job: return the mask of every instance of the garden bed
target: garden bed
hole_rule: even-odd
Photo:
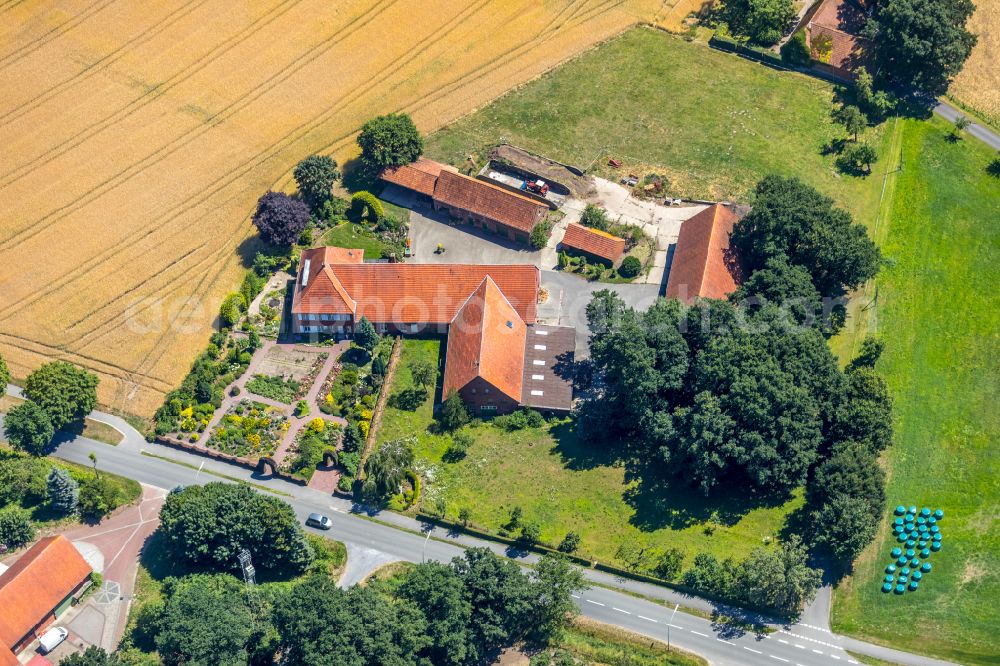
[[[342,429],[340,424],[326,421],[317,417],[311,421],[307,427],[301,429],[279,464],[279,471],[301,479],[308,484],[317,468],[322,462],[324,451],[340,449],[342,437]]]
[[[290,425],[288,418],[275,408],[248,400],[241,400],[224,416],[206,444],[207,447],[229,454],[252,460],[273,455]]]
[[[245,385],[247,391],[256,395],[278,401],[286,404],[290,404],[299,397],[302,392],[303,387],[302,383],[292,379],[256,374]]]

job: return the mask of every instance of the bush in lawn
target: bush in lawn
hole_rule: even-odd
[[[374,195],[366,191],[359,191],[352,196],[351,203],[351,209],[353,214],[358,219],[366,218],[373,222],[377,222],[383,218],[385,214],[383,205]]]
[[[450,443],[443,457],[446,462],[456,462],[464,458],[469,447],[474,443],[474,439],[472,435],[464,430],[453,435]]]
[[[332,197],[323,203],[320,213],[320,217],[327,222],[333,222],[345,219],[346,213],[350,206],[350,201],[337,197]]]
[[[559,545],[558,550],[565,553],[573,553],[578,549],[581,541],[580,535],[574,531],[569,531]]]
[[[53,466],[47,479],[47,493],[50,507],[55,511],[65,514],[73,513],[77,510],[79,502],[79,485],[69,474],[65,469]]]
[[[313,560],[313,554],[305,539],[302,529],[290,505],[280,499],[262,494],[244,484],[211,482],[202,486],[192,486],[170,493],[161,511],[161,533],[169,556],[179,562],[194,566],[231,572],[237,568],[236,555],[243,548],[248,548],[253,554],[255,566],[265,570],[279,570],[304,571]]]
[[[118,507],[123,501],[119,488],[109,477],[96,473],[84,479],[79,486],[78,505],[81,515],[93,519],[100,519]]]
[[[653,570],[654,575],[664,580],[672,581],[680,575],[683,563],[683,554],[678,548],[671,548],[664,552],[660,559],[656,564]]]
[[[861,142],[849,145],[837,159],[837,165],[843,172],[854,175],[869,175],[871,172],[871,166],[878,158],[877,152],[870,144]]]
[[[41,366],[27,377],[24,389],[25,397],[42,407],[48,415],[54,429],[57,433],[71,423],[80,421],[96,407],[97,401],[96,389],[99,381],[96,375],[65,361],[54,361]]]
[[[792,65],[805,67],[809,65],[811,61],[811,57],[804,30],[799,30],[781,47],[780,52],[783,61]]]
[[[341,176],[337,162],[327,155],[310,155],[298,163],[293,172],[299,191],[309,204],[315,209],[325,203],[332,196],[332,186]]]
[[[258,205],[253,217],[253,221],[262,239],[271,245],[288,247],[295,243],[310,220],[310,213],[308,205],[302,201],[279,192],[267,192],[258,201]]]
[[[519,410],[506,415],[497,416],[493,420],[494,425],[508,431],[520,430],[530,428],[538,428],[545,425],[544,417],[536,410],[528,408],[523,408]]]
[[[468,410],[464,402],[457,392],[452,391],[442,405],[439,421],[441,425],[445,430],[452,431],[456,430],[468,423],[470,418]]]
[[[387,167],[399,166],[413,162],[420,156],[423,150],[423,139],[408,114],[388,114],[371,119],[363,125],[357,139],[357,143],[361,149],[360,161],[367,171],[372,175]]]
[[[27,401],[10,409],[5,418],[4,427],[7,439],[14,448],[36,456],[41,456],[45,454],[52,441],[55,432],[48,413],[37,404],[31,401]]]
[[[634,256],[626,256],[623,260],[618,270],[620,275],[626,278],[633,278],[639,275],[642,269],[642,265],[639,259]]]
[[[10,507],[0,511],[0,553],[18,548],[28,543],[34,539],[35,531],[28,511],[17,507]]]

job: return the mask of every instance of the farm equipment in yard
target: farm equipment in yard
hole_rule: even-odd
[[[610,166],[617,169],[621,167],[622,166],[622,162],[616,159],[612,158],[610,158],[608,162],[609,166]]]
[[[533,181],[526,181],[522,184],[521,189],[543,196],[547,194],[549,190],[549,185],[540,179]]]

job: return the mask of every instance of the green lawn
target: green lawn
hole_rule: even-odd
[[[383,251],[387,246],[358,225],[350,222],[344,222],[329,230],[322,236],[320,243],[322,245],[364,250],[366,259],[378,259],[383,257]]]
[[[886,457],[890,472],[888,504],[918,504],[944,508],[944,548],[932,557],[934,571],[923,579],[919,592],[902,596],[881,594],[881,568],[888,564],[889,532],[886,528],[858,564],[856,574],[836,594],[832,621],[836,630],[913,651],[929,653],[967,664],[999,664],[1000,656],[994,637],[1000,620],[1000,540],[1000,494],[998,450],[1000,439],[1000,373],[996,355],[1000,321],[995,290],[1000,283],[1000,181],[985,174],[984,167],[996,154],[970,137],[956,144],[946,140],[950,125],[936,118],[931,121],[902,120],[903,171],[896,176],[883,249],[890,262],[878,280],[875,326],[889,343],[879,366],[895,398],[896,442]]]
[[[798,176],[823,191],[864,221],[875,214],[881,179],[841,176],[836,172],[833,155],[821,155],[821,148],[833,138],[845,136],[843,130],[830,121],[832,85],[803,75],[779,71],[650,29],[636,28],[426,138],[426,154],[462,166],[470,152],[481,157],[504,136],[510,143],[547,156],[616,180],[624,173],[667,175],[671,194],[716,199],[745,200],[756,182],[767,173]],[[881,130],[870,130],[868,139],[879,148],[884,141]],[[610,156],[624,161],[623,169],[616,171],[606,165]]]
[[[439,497],[445,500],[448,516],[455,520],[463,507],[472,511],[472,522],[495,531],[503,525],[512,506],[522,506],[525,521],[538,523],[542,529],[542,540],[556,545],[570,529],[582,535],[580,552],[613,563],[619,543],[630,541],[658,550],[676,546],[688,554],[687,565],[697,552],[710,551],[721,557],[741,557],[780,530],[788,513],[799,505],[798,498],[782,506],[745,507],[746,502],[737,496],[708,505],[701,497],[684,492],[655,501],[633,483],[625,481],[625,469],[609,460],[603,449],[578,440],[570,424],[560,424],[540,429],[506,432],[486,424],[470,429],[476,440],[464,459],[454,464],[441,461],[450,437],[431,433],[433,397],[429,396],[414,412],[387,406],[377,440],[381,441],[416,434],[418,467],[425,478],[423,505],[433,510]],[[401,363],[389,397],[412,387],[408,366],[416,361],[438,362],[441,350],[440,340],[404,340]]]

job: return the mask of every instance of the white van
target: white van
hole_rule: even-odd
[[[53,627],[48,630],[39,638],[40,650],[43,654],[48,654],[62,643],[68,636],[68,630],[62,627]]]

